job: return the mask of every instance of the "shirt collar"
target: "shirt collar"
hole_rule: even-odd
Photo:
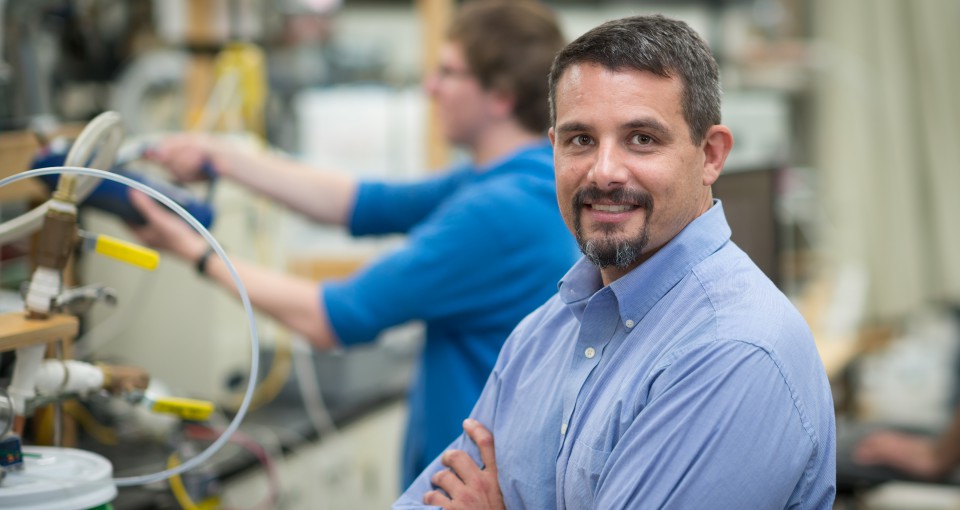
[[[639,322],[653,306],[697,264],[729,242],[731,231],[726,220],[721,201],[716,198],[712,207],[689,224],[649,259],[627,274],[612,283],[609,287],[616,297],[622,318]],[[603,288],[599,269],[585,257],[581,258],[560,281],[558,290],[560,299],[580,318],[590,298]]]

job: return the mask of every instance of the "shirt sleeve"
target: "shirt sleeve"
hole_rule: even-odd
[[[556,246],[555,233],[543,226],[547,214],[556,214],[554,204],[537,207],[511,193],[489,193],[487,188],[478,186],[447,202],[411,232],[403,246],[366,267],[358,274],[347,280],[324,282],[322,295],[330,323],[341,342],[346,345],[371,341],[384,329],[412,320],[432,321],[436,325],[452,324],[458,330],[483,330],[495,327],[509,332],[517,321],[514,313],[502,304],[522,301],[531,286],[508,285],[504,282],[524,281],[538,272],[535,246]]]
[[[696,348],[680,357],[659,374],[650,399],[605,461],[601,452],[592,451],[588,445],[577,444],[571,458],[571,466],[599,460],[603,462],[593,507],[607,509],[652,508],[679,509],[714,508],[787,508],[794,490],[812,459],[818,439],[774,359],[765,351],[751,344],[731,341]],[[802,502],[801,508],[826,508],[815,502]]]
[[[358,188],[348,227],[351,234],[356,236],[406,233],[428,216],[469,177],[470,171],[466,168],[458,168],[437,176],[413,183],[362,182]]]
[[[414,481],[391,507],[394,510],[432,509],[440,507],[423,504],[423,497],[428,491],[435,490],[431,481],[434,474],[448,468],[442,464],[438,455]],[[470,417],[478,421],[489,430],[494,430],[495,424],[497,403],[501,388],[500,369],[504,361],[501,356],[488,379]],[[478,447],[465,433],[461,433],[445,450],[461,450],[469,454],[477,465],[482,465]]]

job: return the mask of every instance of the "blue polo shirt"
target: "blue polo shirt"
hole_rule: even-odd
[[[462,430],[462,420],[469,415],[497,358],[500,348],[514,327],[555,292],[557,282],[578,258],[578,247],[559,214],[555,191],[552,151],[546,140],[483,167],[462,166],[436,177],[410,184],[364,183],[359,187],[349,227],[352,235],[408,234],[406,243],[347,280],[324,282],[322,296],[333,329],[344,346],[371,341],[384,329],[413,320],[425,321],[426,337],[420,364],[409,394],[410,413],[403,458],[403,482],[406,487]]]

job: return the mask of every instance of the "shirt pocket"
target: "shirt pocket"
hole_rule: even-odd
[[[497,452],[498,466],[502,466],[498,473],[500,486],[504,496],[504,500],[510,510],[519,510],[548,509],[557,507],[556,486],[556,475],[555,464],[549,461],[541,454],[517,448],[508,450],[504,449]]]
[[[555,480],[548,480],[540,484],[536,484],[526,481],[514,478],[507,480],[501,480],[501,490],[504,494],[504,502],[510,510],[536,510],[556,508],[558,503],[554,489]]]
[[[564,482],[564,487],[566,506],[570,508],[592,508],[599,483],[600,476],[612,452],[595,449],[579,441],[575,441],[572,447]]]

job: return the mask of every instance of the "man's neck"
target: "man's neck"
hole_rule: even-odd
[[[515,122],[507,122],[490,128],[484,131],[470,147],[471,158],[474,164],[479,167],[509,155],[524,147],[532,144],[544,138],[544,135],[533,133],[523,128]]]

